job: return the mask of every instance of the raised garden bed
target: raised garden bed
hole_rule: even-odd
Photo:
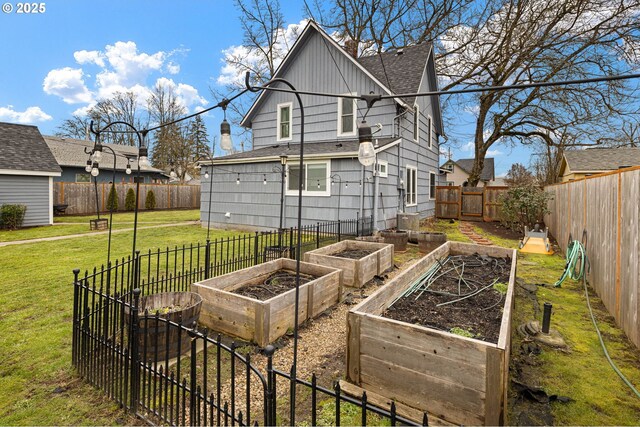
[[[470,425],[495,425],[504,423],[510,346],[511,316],[514,298],[514,283],[516,275],[516,250],[452,242],[446,242],[348,312],[347,351],[347,376],[349,381],[362,388],[387,397],[451,423]],[[416,312],[409,315],[408,322],[385,317],[390,307],[406,311],[421,289],[402,301],[402,297],[440,260],[441,262],[451,255],[471,255],[476,254],[501,258],[509,257],[510,261],[505,267],[508,276],[498,279],[501,268],[488,272],[486,279],[491,286],[484,291],[490,300],[478,302],[474,310],[469,306],[460,309],[463,318],[477,320],[487,307],[495,304],[501,313],[497,336],[478,330],[474,332],[469,325],[455,325],[444,323],[446,316],[436,316],[435,303],[430,309],[435,313]],[[485,286],[470,281],[469,287],[461,280],[459,296],[448,295],[436,304],[461,298]],[[451,294],[457,293],[457,283],[446,285],[434,280],[434,291]],[[492,289],[496,278],[500,281],[506,281],[506,293],[502,297],[495,295]],[[455,327],[477,336],[472,338],[448,332]],[[413,323],[429,323],[437,317],[439,323],[431,327]],[[471,297],[455,303],[459,305]]]
[[[393,267],[394,246],[390,244],[350,240],[346,240],[305,253],[304,258],[305,262],[343,269],[343,285],[351,287],[361,288],[376,275],[380,275]]]
[[[285,334],[289,328],[294,328],[295,281],[286,280],[293,286],[281,287],[283,280],[277,278],[296,271],[296,260],[282,258],[192,284],[190,289],[203,297],[203,304],[200,319],[201,324],[213,330],[253,342],[263,347]],[[299,291],[299,324],[318,315],[328,308],[339,302],[342,291],[341,270],[329,267],[301,262],[300,269],[302,275]],[[271,287],[267,283],[274,285],[274,276],[278,284]]]

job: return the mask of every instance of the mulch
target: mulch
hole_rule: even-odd
[[[333,254],[332,255],[332,256],[351,259],[360,259],[365,257],[375,252],[374,250],[358,249],[356,250],[346,250]]]
[[[270,274],[266,279],[261,280],[257,283],[248,284],[240,288],[234,290],[233,293],[264,301],[295,288],[296,282],[296,275],[295,271],[285,270],[280,270]],[[300,285],[305,284],[317,278],[316,276],[300,273]]]

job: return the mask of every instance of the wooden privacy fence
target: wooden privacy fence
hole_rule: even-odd
[[[634,167],[546,187],[545,191],[552,195],[548,207],[551,212],[545,218],[545,222],[563,250],[566,250],[570,238],[583,241],[583,231],[585,231],[586,249],[591,267],[586,277],[618,324],[636,346],[640,348],[640,329],[639,325],[640,301],[640,206],[640,167]]]
[[[139,209],[145,209],[145,200],[149,191],[153,190],[156,202],[156,209],[200,208],[200,186],[167,184],[140,184]],[[68,205],[65,214],[91,214],[96,212],[96,197],[94,183],[75,183],[55,182],[53,189],[53,205]],[[135,190],[137,184],[131,183],[115,183],[118,199],[119,211],[124,211],[126,194],[129,189]],[[98,183],[98,202],[101,212],[108,212],[107,203],[111,183]]]
[[[476,221],[484,221],[488,222],[500,220],[501,210],[501,204],[499,200],[500,195],[508,191],[508,187],[503,186],[475,187],[447,186],[436,186],[436,218],[457,219]]]

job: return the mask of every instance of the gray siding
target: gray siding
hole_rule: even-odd
[[[27,206],[24,222],[23,226],[31,226],[46,225],[50,224],[49,177],[43,176],[0,175],[0,205],[5,204],[22,204]]]
[[[62,172],[61,176],[53,178],[55,182],[76,182],[76,174],[88,174],[83,168],[67,167],[62,167]],[[113,174],[112,170],[100,168],[100,173],[97,178],[99,183],[110,183],[113,179]],[[129,175],[121,171],[116,171],[116,182],[120,183],[123,182],[133,182],[133,178],[136,174],[135,170]],[[165,180],[168,178],[154,172],[152,173],[142,173],[142,177],[144,178],[144,183],[152,183],[152,179]],[[90,182],[94,182],[92,178]]]

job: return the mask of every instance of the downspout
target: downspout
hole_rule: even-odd
[[[360,185],[360,205],[359,214],[360,218],[363,218],[364,210],[364,184],[365,168],[362,164],[361,169],[361,174],[360,183],[363,185]]]
[[[378,173],[377,160],[374,167],[373,175],[374,183],[374,193],[373,222],[374,230],[377,231],[379,230],[378,223],[379,214],[378,216],[379,192],[379,184]]]

